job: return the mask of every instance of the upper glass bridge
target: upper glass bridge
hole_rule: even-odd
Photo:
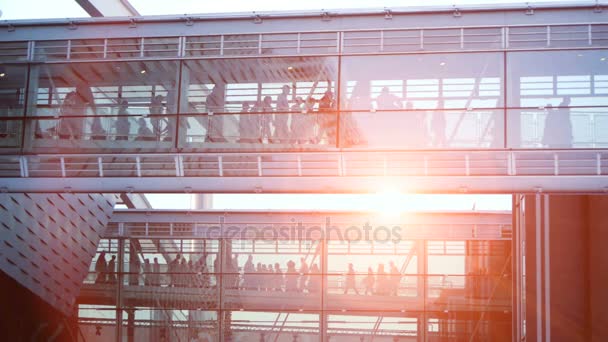
[[[7,22],[0,37],[0,148],[3,177],[207,177],[188,170],[210,171],[211,176],[224,177],[235,167],[241,171],[233,176],[271,176],[274,168],[266,162],[289,164],[290,176],[305,176],[323,169],[319,176],[430,176],[435,175],[468,176],[595,176],[604,176],[608,141],[608,18],[599,7],[516,8],[473,12],[455,10],[426,13],[291,14],[247,15],[219,18],[186,17],[91,19],[67,21]],[[173,191],[195,187],[191,183],[172,186]],[[592,183],[583,189],[603,188],[606,184]],[[464,181],[459,187],[477,187]],[[538,183],[538,187],[551,188],[550,184]],[[564,190],[577,190],[575,184]]]

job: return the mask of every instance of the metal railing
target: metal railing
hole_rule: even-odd
[[[107,178],[112,177],[314,177],[384,176],[560,176],[567,175],[590,176],[600,176],[608,174],[608,152],[595,150],[509,150],[461,151],[350,151],[263,153],[186,153],[164,154],[94,154],[0,155],[0,177],[21,177],[25,178],[48,177],[64,178],[77,177]]]
[[[172,37],[148,37],[88,39],[0,42],[0,62],[24,61],[128,60],[141,59],[241,56],[300,55],[321,55],[375,53],[402,53],[511,50],[567,48],[595,48],[608,46],[608,24],[599,23],[579,24],[557,24],[530,26],[471,26],[463,27],[359,30],[330,31],[204,35]]]

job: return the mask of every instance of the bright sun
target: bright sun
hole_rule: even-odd
[[[404,195],[396,190],[391,190],[387,189],[376,193],[373,197],[373,201],[372,206],[374,210],[384,217],[391,218],[395,218],[400,216],[400,214],[407,210],[406,199]]]

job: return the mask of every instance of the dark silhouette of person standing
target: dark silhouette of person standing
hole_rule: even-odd
[[[118,116],[115,123],[116,133],[116,139],[114,140],[120,141],[124,141],[128,140],[129,135],[130,131],[130,124],[128,114],[129,116],[128,107],[128,101],[120,97],[119,102]]]
[[[547,106],[547,115],[543,134],[542,143],[546,148],[571,148],[573,137],[569,106],[571,101],[570,96],[565,96],[557,109]]]
[[[106,282],[106,278],[107,266],[105,258],[105,251],[102,251],[99,256],[95,264],[96,278],[95,283],[97,284]]]
[[[345,276],[345,279],[344,294],[348,294],[348,290],[352,288],[357,295],[359,294],[357,289],[356,286],[356,276],[353,265],[354,264],[350,263],[348,265],[348,270]]]
[[[107,282],[112,284],[116,283],[115,266],[116,255],[112,255],[111,259],[108,263],[107,270]]]
[[[393,94],[391,94],[388,87],[382,87],[381,92],[376,99],[377,107],[378,110],[394,110],[402,108],[401,98]]]
[[[367,295],[368,293],[371,295],[373,294],[375,279],[372,267],[368,267],[368,271],[367,275],[364,280],[365,289],[365,293],[363,294]]]
[[[282,93],[278,95],[276,107],[277,111],[274,115],[275,118],[273,122],[275,129],[273,136],[273,142],[278,143],[283,143],[288,142],[289,134],[288,122],[289,118],[289,112],[290,108],[289,105],[288,96],[290,95],[291,89],[287,84],[282,87]]]
[[[224,111],[225,99],[225,89],[224,85],[220,83],[215,85],[211,92],[206,99],[206,106],[208,117],[207,133],[206,142],[226,142],[223,131],[224,129],[224,119],[222,115],[216,114]]]
[[[156,141],[161,141],[161,132],[162,134],[161,125],[162,119],[160,115],[162,115],[164,110],[163,103],[164,99],[162,95],[155,95],[151,100],[149,108],[149,111],[151,115],[150,120],[152,127],[152,131]]]
[[[238,142],[243,143],[252,143],[259,142],[260,130],[259,115],[249,113],[255,110],[255,108],[251,106],[251,102],[246,101],[242,103],[242,109],[239,116],[239,137]]]

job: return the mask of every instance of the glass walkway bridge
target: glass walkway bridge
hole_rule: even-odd
[[[201,16],[25,21],[3,22],[0,44],[0,185],[3,191],[228,192],[365,192],[378,187],[368,181],[372,178],[393,178],[400,190],[428,192],[606,191],[608,132],[608,19],[600,7],[573,6],[469,11],[455,9],[425,13],[351,13],[236,15],[214,20]]]
[[[113,337],[118,323],[137,340],[187,340],[198,338],[258,341],[363,341],[470,340],[486,340],[509,341],[512,317],[511,214],[507,212],[454,212],[414,213],[387,219],[372,213],[281,211],[178,211],[120,210],[115,212],[93,260],[78,299],[80,329],[85,336]],[[104,272],[98,268],[98,259],[113,260]],[[349,276],[349,263],[355,265]]]

